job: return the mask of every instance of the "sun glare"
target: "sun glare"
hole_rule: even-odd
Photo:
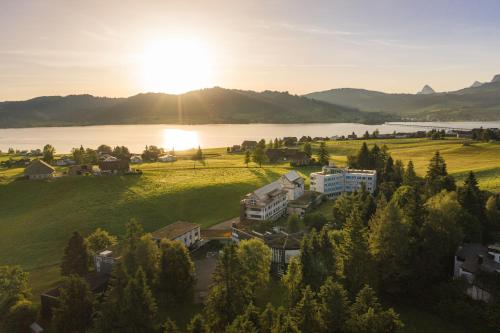
[[[142,72],[144,88],[148,91],[152,92],[181,93],[192,90],[212,86],[212,64],[211,53],[206,45],[194,39],[169,39],[153,42],[145,50],[141,59],[142,65]]]
[[[177,129],[164,129],[163,132],[163,147],[167,149],[184,150],[195,148],[199,146],[199,142],[198,133],[195,131],[189,131]]]

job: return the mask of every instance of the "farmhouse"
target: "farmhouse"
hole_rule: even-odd
[[[67,172],[69,176],[73,176],[86,175],[91,174],[93,171],[93,166],[90,164],[86,164],[84,165],[73,165],[69,167]]]
[[[241,149],[245,151],[248,150],[253,150],[255,149],[257,145],[257,141],[255,141],[245,140],[241,145]]]
[[[53,177],[55,173],[55,169],[51,166],[43,161],[38,159],[33,161],[25,168],[24,173],[24,174],[28,179],[33,180],[44,179],[48,179]]]
[[[468,284],[466,292],[472,299],[488,302],[492,300],[491,290],[496,285],[498,287],[500,280],[500,243],[487,246],[477,243],[470,243],[468,244],[462,244],[458,249],[455,255],[454,266],[454,278],[459,279],[461,278],[466,280]]]
[[[346,192],[350,193],[359,190],[364,185],[368,192],[373,193],[376,188],[377,175],[375,170],[360,170],[344,168],[338,168],[333,165],[328,166],[324,166],[321,172],[310,173],[310,190],[325,194],[327,198],[334,199]]]
[[[174,162],[178,159],[174,156],[169,154],[165,155],[163,155],[158,157],[158,161],[161,162]]]
[[[141,156],[139,155],[135,155],[130,158],[130,163],[137,164],[139,164],[143,162],[143,160]]]
[[[122,172],[126,172],[130,170],[129,162],[127,160],[113,159],[115,160],[111,159],[107,159],[102,161],[99,161],[98,166],[99,164],[99,168],[102,172],[115,173]]]
[[[200,225],[193,223],[181,221],[176,222],[168,225],[158,230],[151,233],[152,238],[159,244],[162,239],[167,239],[175,241],[179,241],[189,248],[196,245],[201,240]]]

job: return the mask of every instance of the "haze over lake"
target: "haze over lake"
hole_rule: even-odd
[[[405,123],[406,127],[399,124],[368,125],[353,123],[298,124],[223,124],[201,125],[119,125],[97,126],[24,128],[0,129],[0,150],[5,151],[10,147],[22,150],[41,148],[46,144],[52,144],[59,153],[68,153],[74,147],[81,146],[95,148],[101,144],[106,144],[111,146],[122,145],[127,146],[131,152],[141,153],[146,145],[154,145],[168,149],[182,150],[200,146],[204,148],[225,147],[239,144],[244,140],[272,139],[277,137],[294,136],[299,137],[304,135],[313,137],[322,136],[347,135],[354,132],[358,135],[362,135],[366,131],[372,132],[377,129],[382,133],[405,132],[413,132],[425,129],[417,125],[451,127],[469,129],[481,127],[490,128],[500,128],[500,121],[495,122],[423,122]]]

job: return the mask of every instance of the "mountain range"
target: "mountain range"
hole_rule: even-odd
[[[350,88],[335,89],[311,93],[304,96],[334,104],[346,106],[369,112],[383,112],[398,116],[405,120],[438,121],[485,121],[500,120],[500,74],[495,76],[491,82],[481,83],[476,81],[471,87],[449,92],[435,92],[430,86],[426,85],[419,94],[398,94]]]
[[[216,87],[194,91],[179,95],[174,95],[159,93],[146,93],[124,98],[95,97],[90,95],[51,96],[39,97],[25,101],[0,102],[0,128],[15,127],[95,125],[114,124],[205,124],[228,123],[302,123],[335,122],[381,123],[392,120],[399,120],[397,116],[384,114],[379,112],[363,112],[351,107],[341,106],[283,92],[266,91],[260,92],[237,90]]]

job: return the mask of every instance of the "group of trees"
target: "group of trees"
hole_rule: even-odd
[[[485,141],[496,140],[500,140],[500,131],[497,129],[493,129],[487,128],[489,129],[485,129],[481,128],[472,130],[472,139],[477,140]]]

